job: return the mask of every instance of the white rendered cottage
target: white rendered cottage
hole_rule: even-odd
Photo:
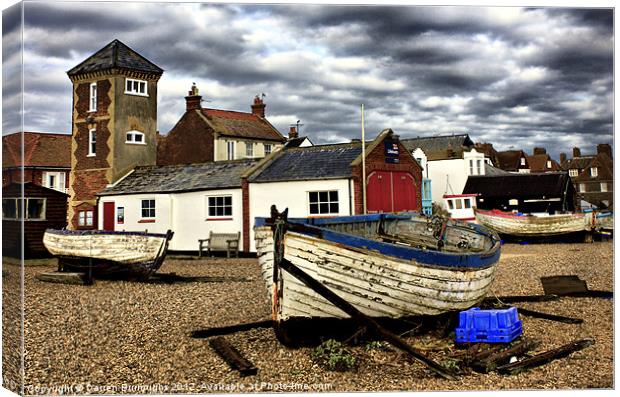
[[[241,176],[257,160],[238,160],[184,165],[138,167],[118,182],[99,193],[98,218],[98,228],[103,230],[165,232],[170,229],[175,233],[170,243],[170,251],[196,251],[198,246],[198,239],[208,238],[210,231],[225,233],[243,232],[243,212]]]

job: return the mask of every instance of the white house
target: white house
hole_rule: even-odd
[[[256,160],[239,160],[185,165],[138,167],[118,182],[99,193],[98,218],[98,228],[105,230],[123,230],[132,231],[147,230],[151,232],[165,232],[170,229],[175,233],[170,243],[170,251],[195,251],[198,247],[197,241],[208,237],[210,231],[223,232],[243,232],[243,211],[241,175],[254,164]]]
[[[408,139],[402,139],[403,144],[412,152],[413,156],[424,164],[425,172],[424,176],[430,179],[432,184],[432,201],[437,204],[447,209],[444,200],[444,195],[456,195],[462,192],[468,177],[472,175],[485,175],[485,164],[492,163],[484,154],[474,149],[474,143],[467,134]]]

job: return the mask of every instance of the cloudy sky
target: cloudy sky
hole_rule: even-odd
[[[184,112],[184,96],[195,81],[206,101],[202,106],[248,112],[254,95],[266,93],[267,118],[285,135],[290,125],[301,119],[301,132],[316,143],[347,141],[360,135],[360,104],[365,104],[366,133],[374,137],[381,129],[390,128],[403,137],[469,133],[475,142],[491,142],[498,150],[523,149],[530,153],[535,146],[543,146],[555,157],[577,145],[585,152],[594,152],[597,143],[613,143],[613,13],[612,9],[445,6],[363,6],[166,3],[64,2],[27,2],[24,11],[24,117],[26,130],[71,133],[71,84],[65,72],[113,40],[117,38],[165,70],[159,85],[158,129],[166,134]],[[3,134],[19,131],[19,80],[12,77],[20,67],[18,13],[3,11]]]

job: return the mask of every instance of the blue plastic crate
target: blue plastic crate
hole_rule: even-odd
[[[476,307],[459,313],[459,325],[455,331],[457,343],[488,342],[486,343],[509,343],[522,334],[522,324],[518,317],[517,309],[513,307],[506,309],[482,310]]]

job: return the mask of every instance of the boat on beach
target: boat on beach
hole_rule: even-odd
[[[281,247],[284,258],[347,301],[367,316],[392,319],[439,314],[471,308],[484,299],[492,284],[500,254],[500,240],[497,234],[479,225],[409,214],[374,214],[327,218],[297,218],[283,222],[276,219],[255,218],[255,239],[258,259],[272,303],[273,318],[278,325],[296,319],[337,318],[345,319],[349,316],[288,272],[274,265],[275,246]]]
[[[127,273],[142,278],[147,278],[153,273],[160,268],[167,253],[169,242],[173,235],[172,230],[165,233],[156,233],[90,230],[65,230],[47,229],[44,234],[43,241],[44,245],[49,252],[59,258],[59,270],[91,271],[96,274],[117,273]]]
[[[588,232],[594,230],[595,226],[594,217],[593,213],[572,213],[548,215],[519,214],[515,213],[496,210],[485,210],[475,209],[476,218],[479,223],[495,231],[500,234],[521,237],[547,237],[564,235],[573,233]]]

